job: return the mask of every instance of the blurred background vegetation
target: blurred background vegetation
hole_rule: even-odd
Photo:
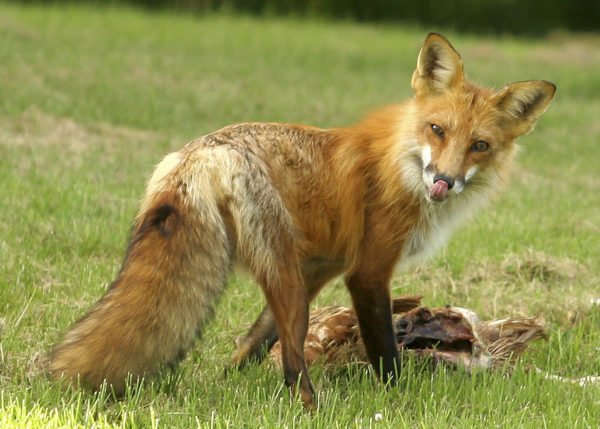
[[[508,33],[524,35],[544,35],[555,30],[582,31],[587,32],[600,30],[600,0],[400,0],[189,0],[82,0],[89,3],[106,4],[128,4],[150,8],[163,9],[167,8],[200,13],[212,11],[230,11],[247,13],[257,15],[290,15],[345,19],[374,22],[397,22],[415,24],[441,26],[455,30],[482,33]],[[27,3],[81,3],[81,0],[22,0],[16,2]]]

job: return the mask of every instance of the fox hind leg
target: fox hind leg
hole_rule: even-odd
[[[238,356],[240,362],[245,361],[247,356],[257,356],[265,341],[279,337],[282,345],[283,365],[285,382],[292,390],[297,389],[304,403],[309,407],[313,401],[313,390],[306,368],[303,348],[308,326],[308,293],[305,287],[301,273],[294,235],[295,231],[291,217],[266,171],[262,169],[260,161],[252,159],[251,155],[247,154],[240,161],[240,168],[245,174],[237,174],[230,182],[230,197],[226,210],[236,236],[236,255],[250,270],[263,289],[269,307],[250,332],[255,334],[255,338],[242,344],[243,350]],[[276,327],[276,337],[272,326]]]
[[[262,362],[272,347],[277,342],[278,338],[275,318],[268,304],[266,305],[248,332],[244,336],[236,338],[236,349],[233,354],[231,360],[232,365],[241,368],[253,362],[258,363]]]
[[[267,284],[263,284],[263,290],[266,296],[269,308],[276,325],[277,332],[282,349],[282,360],[285,383],[293,392],[297,391],[306,407],[312,407],[314,398],[314,390],[308,374],[304,356],[304,343],[308,329],[309,307],[309,301],[307,292],[303,285],[301,277],[293,267],[283,267],[279,270],[283,287],[274,288]]]
[[[243,368],[250,363],[261,363],[278,339],[275,318],[268,304],[263,309],[261,313],[246,334],[236,339],[236,349],[232,356],[231,361],[232,365],[239,368]],[[337,274],[337,270],[319,269],[313,269],[305,268],[302,275],[305,287],[308,292],[308,298],[310,303],[315,298],[326,283]]]

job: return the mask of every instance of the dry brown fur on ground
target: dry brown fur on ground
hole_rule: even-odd
[[[546,338],[543,325],[533,318],[511,318],[499,320],[483,321],[471,310],[458,307],[429,308],[421,306],[421,296],[406,296],[393,299],[394,323],[399,350],[414,353],[417,357],[430,358],[434,362],[440,362],[467,369],[480,368],[490,368],[505,369],[512,367],[527,348],[528,342]],[[329,306],[317,310],[311,313],[307,338],[305,342],[305,357],[309,365],[318,361],[327,364],[344,364],[352,362],[369,362],[360,337],[357,316],[351,308],[338,306]],[[278,364],[281,360],[281,350],[278,342],[271,351],[271,356]]]

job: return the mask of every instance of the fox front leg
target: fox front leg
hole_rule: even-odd
[[[352,298],[354,308],[358,318],[361,335],[369,360],[380,379],[384,382],[394,384],[397,380],[400,368],[400,362],[392,319],[392,306],[390,294],[390,283],[394,269],[400,258],[400,254],[404,244],[402,238],[406,235],[402,229],[398,229],[398,225],[402,224],[388,208],[373,208],[369,215],[365,224],[364,239],[360,249],[358,261],[353,270],[346,275],[345,281]]]
[[[355,274],[347,277],[346,284],[351,294],[354,308],[357,315],[361,334],[369,360],[380,379],[385,383],[396,384],[400,369],[400,362],[392,320],[391,300],[389,291],[388,282],[381,279],[375,279],[359,274]]]

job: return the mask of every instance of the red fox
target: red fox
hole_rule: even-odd
[[[65,339],[52,350],[49,369],[52,376],[69,382],[78,379],[96,389],[105,381],[118,393],[123,391],[126,378],[150,376],[180,360],[193,343],[212,313],[213,303],[225,288],[234,262],[247,266],[266,296],[267,305],[238,347],[231,360],[240,367],[251,361],[260,361],[276,340],[280,340],[285,381],[309,407],[315,398],[302,351],[307,329],[309,303],[330,279],[343,275],[357,314],[369,361],[380,378],[393,384],[401,368],[393,328],[389,283],[395,269],[432,254],[444,243],[449,233],[502,187],[515,152],[515,138],[530,132],[554,96],[556,85],[546,81],[517,82],[495,91],[474,85],[464,78],[462,58],[442,35],[429,33],[419,54],[411,83],[415,97],[372,114],[353,127],[333,129],[274,123],[246,123],[229,126],[193,141],[180,150],[165,157],[154,170],[134,225],[122,269],[104,297],[66,333]]]

